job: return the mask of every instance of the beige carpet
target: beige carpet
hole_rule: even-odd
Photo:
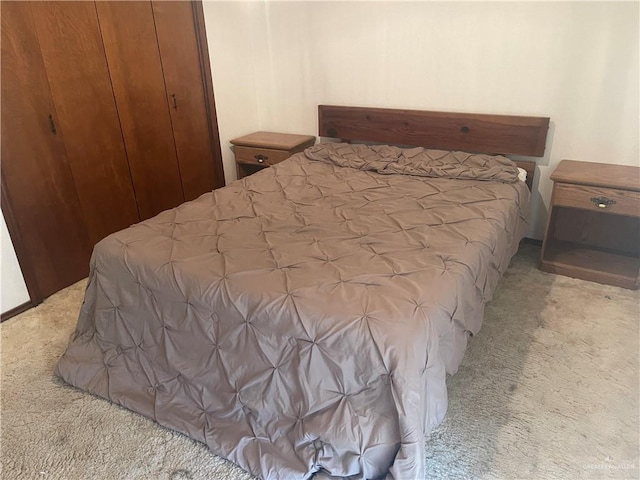
[[[539,249],[526,244],[514,259],[494,299],[486,311],[484,328],[471,342],[460,372],[449,380],[450,407],[445,422],[431,435],[426,451],[429,478],[575,479],[580,478],[639,478],[639,341],[640,293],[542,273],[535,268]],[[8,479],[247,479],[251,476],[210,453],[205,446],[164,428],[140,416],[67,386],[51,374],[74,327],[84,288],[83,281],[49,298],[43,305],[1,324],[1,477]]]

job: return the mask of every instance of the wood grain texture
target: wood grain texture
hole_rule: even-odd
[[[237,175],[239,179],[252,174],[262,169],[285,160],[295,153],[302,151],[315,143],[315,136],[260,131],[230,140],[234,147],[234,152],[237,170]]]
[[[260,131],[230,140],[230,143],[234,145],[291,151],[299,151],[314,144],[316,136]]]
[[[184,199],[170,116],[151,3],[147,1],[115,2],[101,2],[96,2],[106,55],[122,129],[140,215],[143,220],[182,203]]]
[[[628,168],[612,165],[605,180],[608,188],[583,185],[584,181],[597,182],[597,173],[604,167],[582,162],[571,162],[563,161],[551,177],[556,180],[553,191],[549,216],[541,253],[540,268],[545,271],[626,288],[638,288],[640,284],[640,224],[639,193],[627,189],[629,185],[628,178],[635,173]],[[605,196],[618,202],[606,209],[601,209],[593,205],[592,196]],[[616,180],[610,172],[616,172],[621,175]]]
[[[577,185],[587,185],[605,187],[609,187],[623,190],[640,191],[640,168],[632,166],[617,165],[601,163],[570,160],[562,160],[554,172],[551,176],[551,180],[555,182],[571,183]]]
[[[559,183],[555,183],[555,196],[554,205],[571,207],[594,211],[604,214],[611,214],[631,216],[635,217],[640,216],[640,193],[631,191],[612,188],[596,187]],[[592,199],[606,199],[616,202],[603,208],[599,207]]]
[[[592,211],[559,206],[555,202],[553,210],[553,239],[568,242],[575,242],[585,245],[591,245],[624,255],[640,257],[640,217],[631,218],[626,216],[611,214],[604,214],[598,211]]]
[[[422,146],[427,148],[510,155],[543,156],[550,118],[541,117],[455,113],[377,108],[330,106],[321,104],[318,108],[319,116],[319,136],[343,139],[416,146]]]
[[[127,227],[139,220],[138,211],[105,56],[94,2],[48,2],[30,2],[51,91],[58,115],[59,125],[65,135],[65,145],[90,241],[93,245],[109,234]]]
[[[640,266],[640,260],[636,257],[624,256],[604,250],[569,242],[554,242],[549,247],[540,264],[540,269],[547,272],[630,289],[638,289],[638,270]]]
[[[80,205],[69,166],[62,137],[64,133],[57,123],[57,115],[52,99],[29,5],[25,2],[2,2],[1,37],[1,140],[3,201],[2,207],[16,213],[9,225],[13,236],[17,230],[10,224],[16,225],[20,233],[19,244],[16,249],[21,267],[30,271],[25,271],[25,279],[31,283],[30,294],[35,294],[34,303],[87,275],[91,250]]]
[[[251,147],[237,146],[234,149],[235,160],[239,163],[247,163],[256,165],[271,166],[285,160],[291,156],[291,152],[284,150],[279,150],[256,147],[258,148]]]
[[[212,138],[210,134],[205,88],[202,77],[200,58],[192,2],[186,1],[153,1],[152,5],[160,54],[166,86],[168,103],[171,117],[185,200],[191,200],[223,184],[215,167],[214,151],[220,149],[218,135]]]

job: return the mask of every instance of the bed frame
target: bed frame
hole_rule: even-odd
[[[345,142],[361,141],[448,150],[457,150],[478,153],[543,157],[550,118],[543,117],[479,114],[359,107],[318,105],[319,135],[325,137],[338,138]],[[532,189],[535,172],[536,163],[532,161],[514,160],[517,165],[527,171],[527,186]]]

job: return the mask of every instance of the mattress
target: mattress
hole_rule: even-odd
[[[207,444],[211,450],[261,478],[280,479],[332,477],[407,479],[424,478],[425,435],[444,418],[447,408],[446,373],[456,373],[469,337],[480,330],[484,309],[526,230],[530,195],[514,164],[506,158],[419,149],[323,143],[281,163],[105,238],[93,250],[89,280],[77,327],[55,373],[74,386],[115,402]]]

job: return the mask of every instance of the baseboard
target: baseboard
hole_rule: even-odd
[[[542,240],[525,237],[522,241],[522,243],[529,244],[537,246],[542,246]]]
[[[21,313],[33,307],[34,306],[31,300],[28,301],[9,310],[5,312],[0,315],[0,323]]]

